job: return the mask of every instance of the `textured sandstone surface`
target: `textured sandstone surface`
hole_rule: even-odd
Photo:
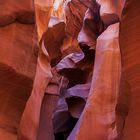
[[[31,95],[28,100],[24,111],[22,117],[20,125],[19,133],[18,135],[19,139],[37,140],[38,130],[39,126],[39,122],[40,116],[41,106],[46,88],[48,84],[52,77],[51,69],[50,64],[48,53],[44,45],[44,40],[43,36],[46,31],[47,31],[48,27],[49,21],[51,14],[53,4],[52,1],[46,0],[48,1],[44,1],[36,0],[35,3],[36,21],[38,38],[39,48],[39,52],[37,62],[35,80],[34,78],[34,83]],[[48,2],[49,3],[44,3],[44,2]],[[30,129],[30,132],[27,130]]]
[[[5,0],[7,1],[2,0],[0,3],[0,10],[1,8],[0,17],[0,73],[0,128],[0,140],[17,140],[17,135],[22,114],[24,110],[27,101],[30,95],[32,88],[33,80],[35,75],[37,58],[38,52],[36,37],[35,28],[34,12],[33,1],[20,1]]]
[[[33,23],[35,22],[34,17],[34,4],[32,0],[22,0],[18,1],[8,0],[1,0],[0,3],[0,10],[1,8],[0,17],[0,26],[4,26],[10,24],[15,21],[22,23],[26,23],[28,24]]]
[[[139,140],[140,138],[139,132],[140,130],[140,126],[138,125],[140,121],[140,113],[139,109],[140,101],[139,103],[140,97],[140,87],[138,83],[140,83],[140,61],[139,57],[140,51],[140,44],[139,46],[140,41],[140,37],[139,32],[140,34],[140,27],[139,29],[140,23],[140,18],[139,14],[140,10],[138,5],[140,5],[140,3],[138,0],[130,1],[132,0],[127,0],[125,6],[122,17],[120,29],[120,46],[122,57],[122,73],[123,79],[121,82],[122,85],[127,85],[122,87],[122,89],[121,93],[123,97],[121,101],[120,100],[121,110],[121,116],[125,116],[125,122],[122,140]]]
[[[35,26],[31,24],[27,25],[29,24],[12,23],[12,24],[2,27],[0,27],[0,38],[1,44],[0,59],[1,57],[0,62],[12,67],[14,69],[19,73],[27,76],[32,79],[34,78],[36,66],[37,48],[37,44],[35,44],[34,29]]]
[[[18,131],[19,125],[24,108],[28,98],[31,92],[32,86],[32,79],[31,79],[28,77],[16,72],[13,68],[5,64],[2,64],[1,62],[0,67],[0,101],[1,105],[0,110],[0,135],[1,139],[6,140],[16,140]]]
[[[94,67],[92,80],[91,87],[89,95],[86,106],[75,128],[69,137],[68,140],[79,140],[79,139],[83,140],[102,139],[112,140],[116,137],[115,126],[110,127],[115,123],[115,107],[117,98],[118,88],[118,84],[120,76],[120,53],[118,41],[118,31],[119,25],[117,22],[117,24],[109,26],[98,38],[97,40],[96,51],[95,63]],[[92,133],[88,130],[92,130],[93,132]]]
[[[140,2],[137,0],[111,0],[37,0],[22,0],[18,1],[8,0],[0,0],[0,7],[1,10],[0,15],[0,140],[140,140],[139,129],[139,101],[140,81],[139,76],[140,68],[139,53],[140,55],[139,42],[139,11]]]

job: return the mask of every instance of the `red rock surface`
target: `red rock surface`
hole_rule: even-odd
[[[0,3],[0,7],[1,11],[0,16],[0,26],[4,26],[10,24],[15,21],[22,23],[26,23],[28,24],[36,22],[34,20],[34,4],[32,0],[25,0],[27,1],[23,0],[19,1],[7,0],[1,0]]]
[[[116,138],[115,126],[113,126],[113,123],[115,123],[115,108],[117,99],[119,78],[120,78],[120,54],[118,42],[118,32],[119,24],[109,26],[97,39],[96,52],[95,63],[93,73],[91,87],[87,103],[78,123],[76,125],[71,134],[68,138],[68,140],[82,140],[97,139],[99,140],[104,139],[108,140],[108,139],[112,140]],[[92,133],[88,130],[92,130],[93,132]]]
[[[0,134],[2,139],[5,140],[15,140],[17,136],[17,132],[19,127],[20,119],[21,121],[21,116],[23,112],[25,105],[26,102],[30,94],[32,87],[32,79],[31,79],[28,77],[16,72],[13,68],[5,64],[0,63],[0,78],[1,76],[0,83],[0,101],[1,105],[0,110]]]
[[[27,101],[30,95],[32,88],[33,81],[35,74],[38,50],[37,45],[35,30],[34,12],[33,3],[32,1],[22,1],[18,2],[10,0],[2,1],[0,3],[0,10],[1,8],[0,17],[0,55],[0,111],[0,140],[17,140],[17,135],[22,114],[24,110]]]
[[[8,0],[1,0],[0,3],[0,68],[0,140],[92,140],[140,140],[139,129],[139,87],[140,80],[139,77],[140,66],[139,55],[139,32],[139,13],[140,13],[138,0],[103,0],[37,0],[33,1],[29,0],[22,0],[18,1]]]
[[[123,97],[120,103],[121,105],[121,115],[126,117],[122,139],[125,140],[139,140],[140,138],[140,133],[139,135],[140,128],[139,124],[140,120],[140,113],[139,109],[140,101],[139,103],[140,97],[140,85],[139,87],[140,79],[140,61],[139,57],[140,51],[140,44],[139,46],[140,41],[140,37],[139,32],[140,34],[140,27],[139,29],[140,23],[140,15],[138,14],[140,11],[139,7],[140,3],[138,0],[130,1],[132,0],[126,0],[126,2],[122,17],[120,29],[120,46],[122,58],[122,72],[123,80],[124,78],[126,84],[122,88],[122,89],[121,93]],[[124,81],[121,81],[121,85],[122,83],[124,85]]]
[[[1,57],[0,62],[12,67],[14,69],[21,74],[25,75],[32,79],[34,78],[36,66],[37,49],[37,45],[35,44],[34,25],[30,24],[29,25],[27,24],[13,23],[11,24],[0,28],[0,38],[1,44],[2,48],[1,46],[0,56]]]

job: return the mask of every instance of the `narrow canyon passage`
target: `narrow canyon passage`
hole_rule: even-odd
[[[22,0],[18,1],[10,0],[0,0],[0,7],[1,10],[0,15],[0,140],[140,140],[139,127],[140,118],[139,105],[140,98],[139,94],[140,90],[140,62],[139,58],[140,50],[140,33],[139,22],[140,18],[139,13],[140,2],[137,0]]]

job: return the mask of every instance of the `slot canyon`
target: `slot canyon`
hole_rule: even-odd
[[[140,140],[140,57],[140,0],[0,0],[0,92],[0,140]]]

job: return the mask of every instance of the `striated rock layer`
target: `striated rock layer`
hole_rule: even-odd
[[[0,17],[0,43],[1,41],[0,52],[0,139],[5,140],[97,140],[139,140],[139,112],[138,108],[139,104],[139,73],[140,69],[139,58],[139,23],[139,7],[140,3],[136,0],[101,0],[37,0],[33,1],[29,0],[14,1],[10,0],[0,0],[0,6],[1,10]]]
[[[115,108],[117,99],[119,78],[120,78],[120,54],[118,40],[118,33],[119,25],[117,22],[117,24],[109,26],[105,32],[104,32],[98,37],[97,42],[96,51],[95,64],[93,72],[92,82],[90,91],[87,103],[78,123],[76,125],[68,139],[69,140],[90,140],[95,139],[102,140],[100,139],[112,140],[116,138],[115,125],[112,124],[115,123]],[[92,134],[89,130],[93,130]]]
[[[32,88],[33,80],[35,75],[38,49],[37,46],[35,29],[34,12],[33,1],[13,1],[9,0],[3,1],[0,1],[0,7],[1,11],[0,16],[0,44],[1,42],[0,49],[0,105],[0,139],[5,140],[17,140],[17,135],[22,114],[24,110],[27,101],[30,95]]]
[[[140,138],[140,133],[139,135],[140,128],[139,124],[140,120],[140,113],[139,109],[140,101],[139,103],[140,97],[140,85],[139,87],[140,79],[140,61],[139,57],[140,51],[140,37],[139,32],[140,34],[140,27],[139,29],[140,23],[140,14],[139,16],[140,8],[139,10],[140,1],[136,0],[132,1],[133,0],[126,0],[126,1],[122,16],[120,30],[120,45],[122,60],[122,76],[121,85],[123,85],[121,90],[120,93],[122,96],[119,101],[118,113],[119,115],[122,119],[124,124],[123,128],[124,128],[123,132],[122,137],[123,140],[139,140]]]

